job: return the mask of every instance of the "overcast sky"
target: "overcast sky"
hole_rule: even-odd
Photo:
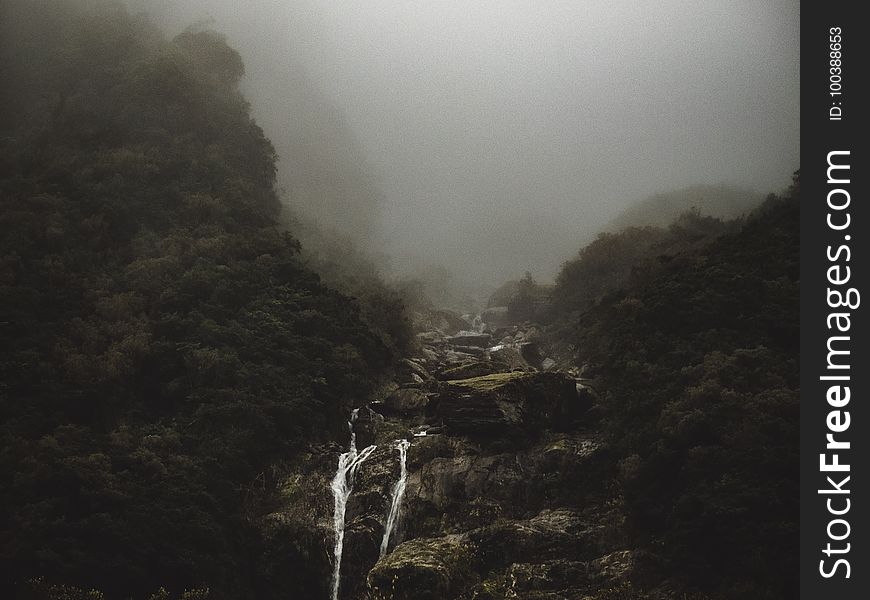
[[[194,22],[209,20],[240,51],[247,67],[246,89],[256,117],[283,155],[282,181],[312,165],[294,154],[300,152],[337,161],[329,175],[346,181],[366,180],[365,205],[373,223],[366,223],[365,236],[389,253],[397,270],[442,263],[475,279],[496,282],[529,269],[544,280],[597,230],[629,204],[654,193],[698,183],[731,183],[764,192],[782,190],[799,164],[799,13],[797,0],[621,2],[614,1],[510,0],[285,0],[129,0],[131,7],[148,11],[174,34]]]

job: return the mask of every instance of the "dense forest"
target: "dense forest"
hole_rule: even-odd
[[[353,244],[283,206],[276,182],[277,155],[239,89],[245,71],[240,55],[217,32],[192,26],[170,40],[151,22],[116,5],[17,0],[2,3],[2,53],[0,103],[0,585],[0,596],[32,600],[200,600],[294,598],[401,599],[789,599],[797,596],[799,173],[789,189],[762,202],[743,191],[701,186],[650,198],[564,263],[553,285],[540,285],[529,273],[496,289],[486,305],[446,311],[446,271],[387,283],[376,265]],[[355,468],[341,472],[342,458],[358,459],[356,443],[369,444]],[[347,483],[347,515],[340,513],[336,481]],[[344,564],[336,541],[346,533]]]
[[[237,88],[244,69],[238,54],[213,32],[190,30],[167,42],[154,27],[119,8],[88,13],[68,4],[4,2],[3,79],[18,85],[4,86],[0,197],[2,231],[0,294],[2,427],[0,549],[4,597],[25,577],[45,575],[59,582],[95,586],[112,595],[209,586],[213,597],[256,597],[256,534],[245,522],[245,504],[270,463],[314,439],[332,439],[351,405],[366,396],[387,372],[403,342],[366,322],[357,301],[327,287],[299,258],[299,244],[279,222],[280,205],[274,188],[275,154]]]
[[[688,212],[667,228],[633,228],[601,236],[564,265],[553,293],[553,320],[557,338],[574,349],[575,359],[605,392],[602,402],[607,430],[621,459],[622,487],[631,530],[662,564],[653,568],[666,572],[679,570],[696,585],[706,589],[730,590],[725,597],[784,598],[797,596],[798,497],[798,298],[799,270],[798,259],[800,183],[797,173],[793,185],[782,197],[772,196],[746,218],[730,223]]]

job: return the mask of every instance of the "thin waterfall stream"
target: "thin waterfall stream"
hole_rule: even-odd
[[[345,530],[345,518],[347,503],[353,488],[354,477],[359,467],[371,454],[377,446],[371,445],[358,452],[356,446],[356,435],[354,429],[354,424],[357,420],[359,409],[354,409],[348,424],[350,432],[350,441],[348,451],[339,456],[337,471],[331,484],[331,488],[334,496],[334,525],[335,535],[334,558],[334,568],[332,582],[332,600],[338,600],[340,580],[340,572]]]
[[[396,446],[399,453],[400,467],[400,473],[399,478],[394,487],[392,496],[392,500],[385,527],[384,535],[382,541],[380,549],[380,557],[385,556],[388,549],[390,538],[397,524],[406,485],[407,477],[407,450],[411,443],[407,439],[399,440]]]

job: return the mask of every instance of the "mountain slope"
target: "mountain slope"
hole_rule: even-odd
[[[794,597],[797,592],[798,462],[798,398],[799,182],[782,198],[772,197],[735,231],[710,238],[703,245],[678,252],[598,299],[586,313],[561,313],[568,323],[558,330],[605,392],[605,426],[622,459],[623,491],[632,534],[662,562],[651,570],[659,575],[679,573],[697,586],[731,597],[776,598]]]
[[[384,336],[363,322],[357,302],[327,287],[298,259],[298,243],[280,227],[273,148],[251,117],[237,86],[244,71],[239,56],[214,32],[190,30],[167,42],[153,27],[116,7],[91,12],[72,3],[5,2],[2,70],[22,83],[4,92],[5,115],[0,152],[0,338],[0,440],[0,554],[2,595],[9,597],[28,576],[99,588],[116,597],[145,597],[162,585],[173,591],[207,584],[213,598],[256,598],[259,533],[247,517],[259,490],[268,489],[271,465],[309,442],[340,436],[348,409],[374,389],[394,358]]]

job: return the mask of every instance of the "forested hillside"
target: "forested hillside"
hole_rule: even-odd
[[[484,111],[454,115],[462,130],[443,151],[435,142],[461,87],[446,71],[430,68],[432,91],[413,95],[398,73],[410,64],[419,39],[361,74],[388,85],[369,94],[381,111],[380,154],[364,144],[347,146],[354,128],[301,70],[274,76],[306,99],[276,139],[294,155],[281,168],[289,189],[278,193],[275,148],[255,121],[242,89],[243,59],[219,33],[194,25],[170,40],[154,24],[110,1],[7,0],[0,8],[0,194],[0,597],[21,600],[728,600],[797,598],[799,183],[757,207],[753,194],[735,188],[696,186],[646,201],[564,263],[554,283],[534,278],[561,256],[545,256],[548,247],[578,247],[604,219],[597,204],[571,222],[581,156],[536,134],[553,115],[502,115],[469,88],[466,97]],[[387,283],[379,271],[382,196],[365,158],[404,177],[421,165],[394,161],[407,136],[423,154],[425,178],[392,187],[392,230],[430,262]],[[370,52],[363,30],[346,46],[339,26],[309,53],[329,63],[329,52]],[[517,164],[497,156],[499,122],[510,123],[510,139],[534,140]],[[445,23],[425,18],[438,63],[473,35],[439,37]],[[653,178],[640,147],[616,163]],[[495,289],[485,307],[476,296],[503,269],[517,278]],[[529,245],[516,232],[543,228],[559,246]],[[288,11],[304,47],[303,23],[337,15]],[[582,122],[587,89],[564,108],[571,124]],[[261,52],[276,43],[258,38],[271,28],[245,23]],[[565,168],[523,170],[534,155]],[[261,112],[280,124],[292,101]],[[481,81],[477,46],[468,58],[475,86]],[[601,138],[593,138],[594,163],[606,165]],[[444,257],[462,256],[468,265],[439,266]],[[386,109],[399,97],[408,115]],[[366,101],[349,111],[364,122]],[[348,73],[324,68],[321,81]],[[494,78],[493,101],[507,88]],[[541,220],[525,208],[542,203]],[[454,282],[478,278],[467,290]]]
[[[784,197],[772,196],[745,220],[730,224],[686,214],[667,230],[648,228],[603,235],[564,266],[556,286],[551,326],[558,340],[574,349],[576,362],[602,391],[603,426],[620,457],[621,489],[627,512],[627,530],[649,553],[648,575],[676,574],[694,586],[731,598],[788,598],[797,596],[798,492],[798,260],[800,187],[798,178]]]
[[[148,23],[116,7],[93,12],[58,2],[4,2],[2,67],[3,87],[0,151],[0,432],[0,595],[11,598],[24,580],[42,575],[55,582],[97,587],[113,597],[146,597],[163,585],[173,591],[210,585],[210,598],[258,598],[257,534],[245,513],[256,490],[268,489],[269,465],[311,441],[341,438],[347,411],[370,393],[393,363],[393,349],[407,342],[366,322],[356,301],[324,285],[299,259],[299,243],[279,223],[280,205],[274,189],[276,152],[253,120],[238,87],[244,69],[239,55],[214,32],[190,29],[169,42]]]

